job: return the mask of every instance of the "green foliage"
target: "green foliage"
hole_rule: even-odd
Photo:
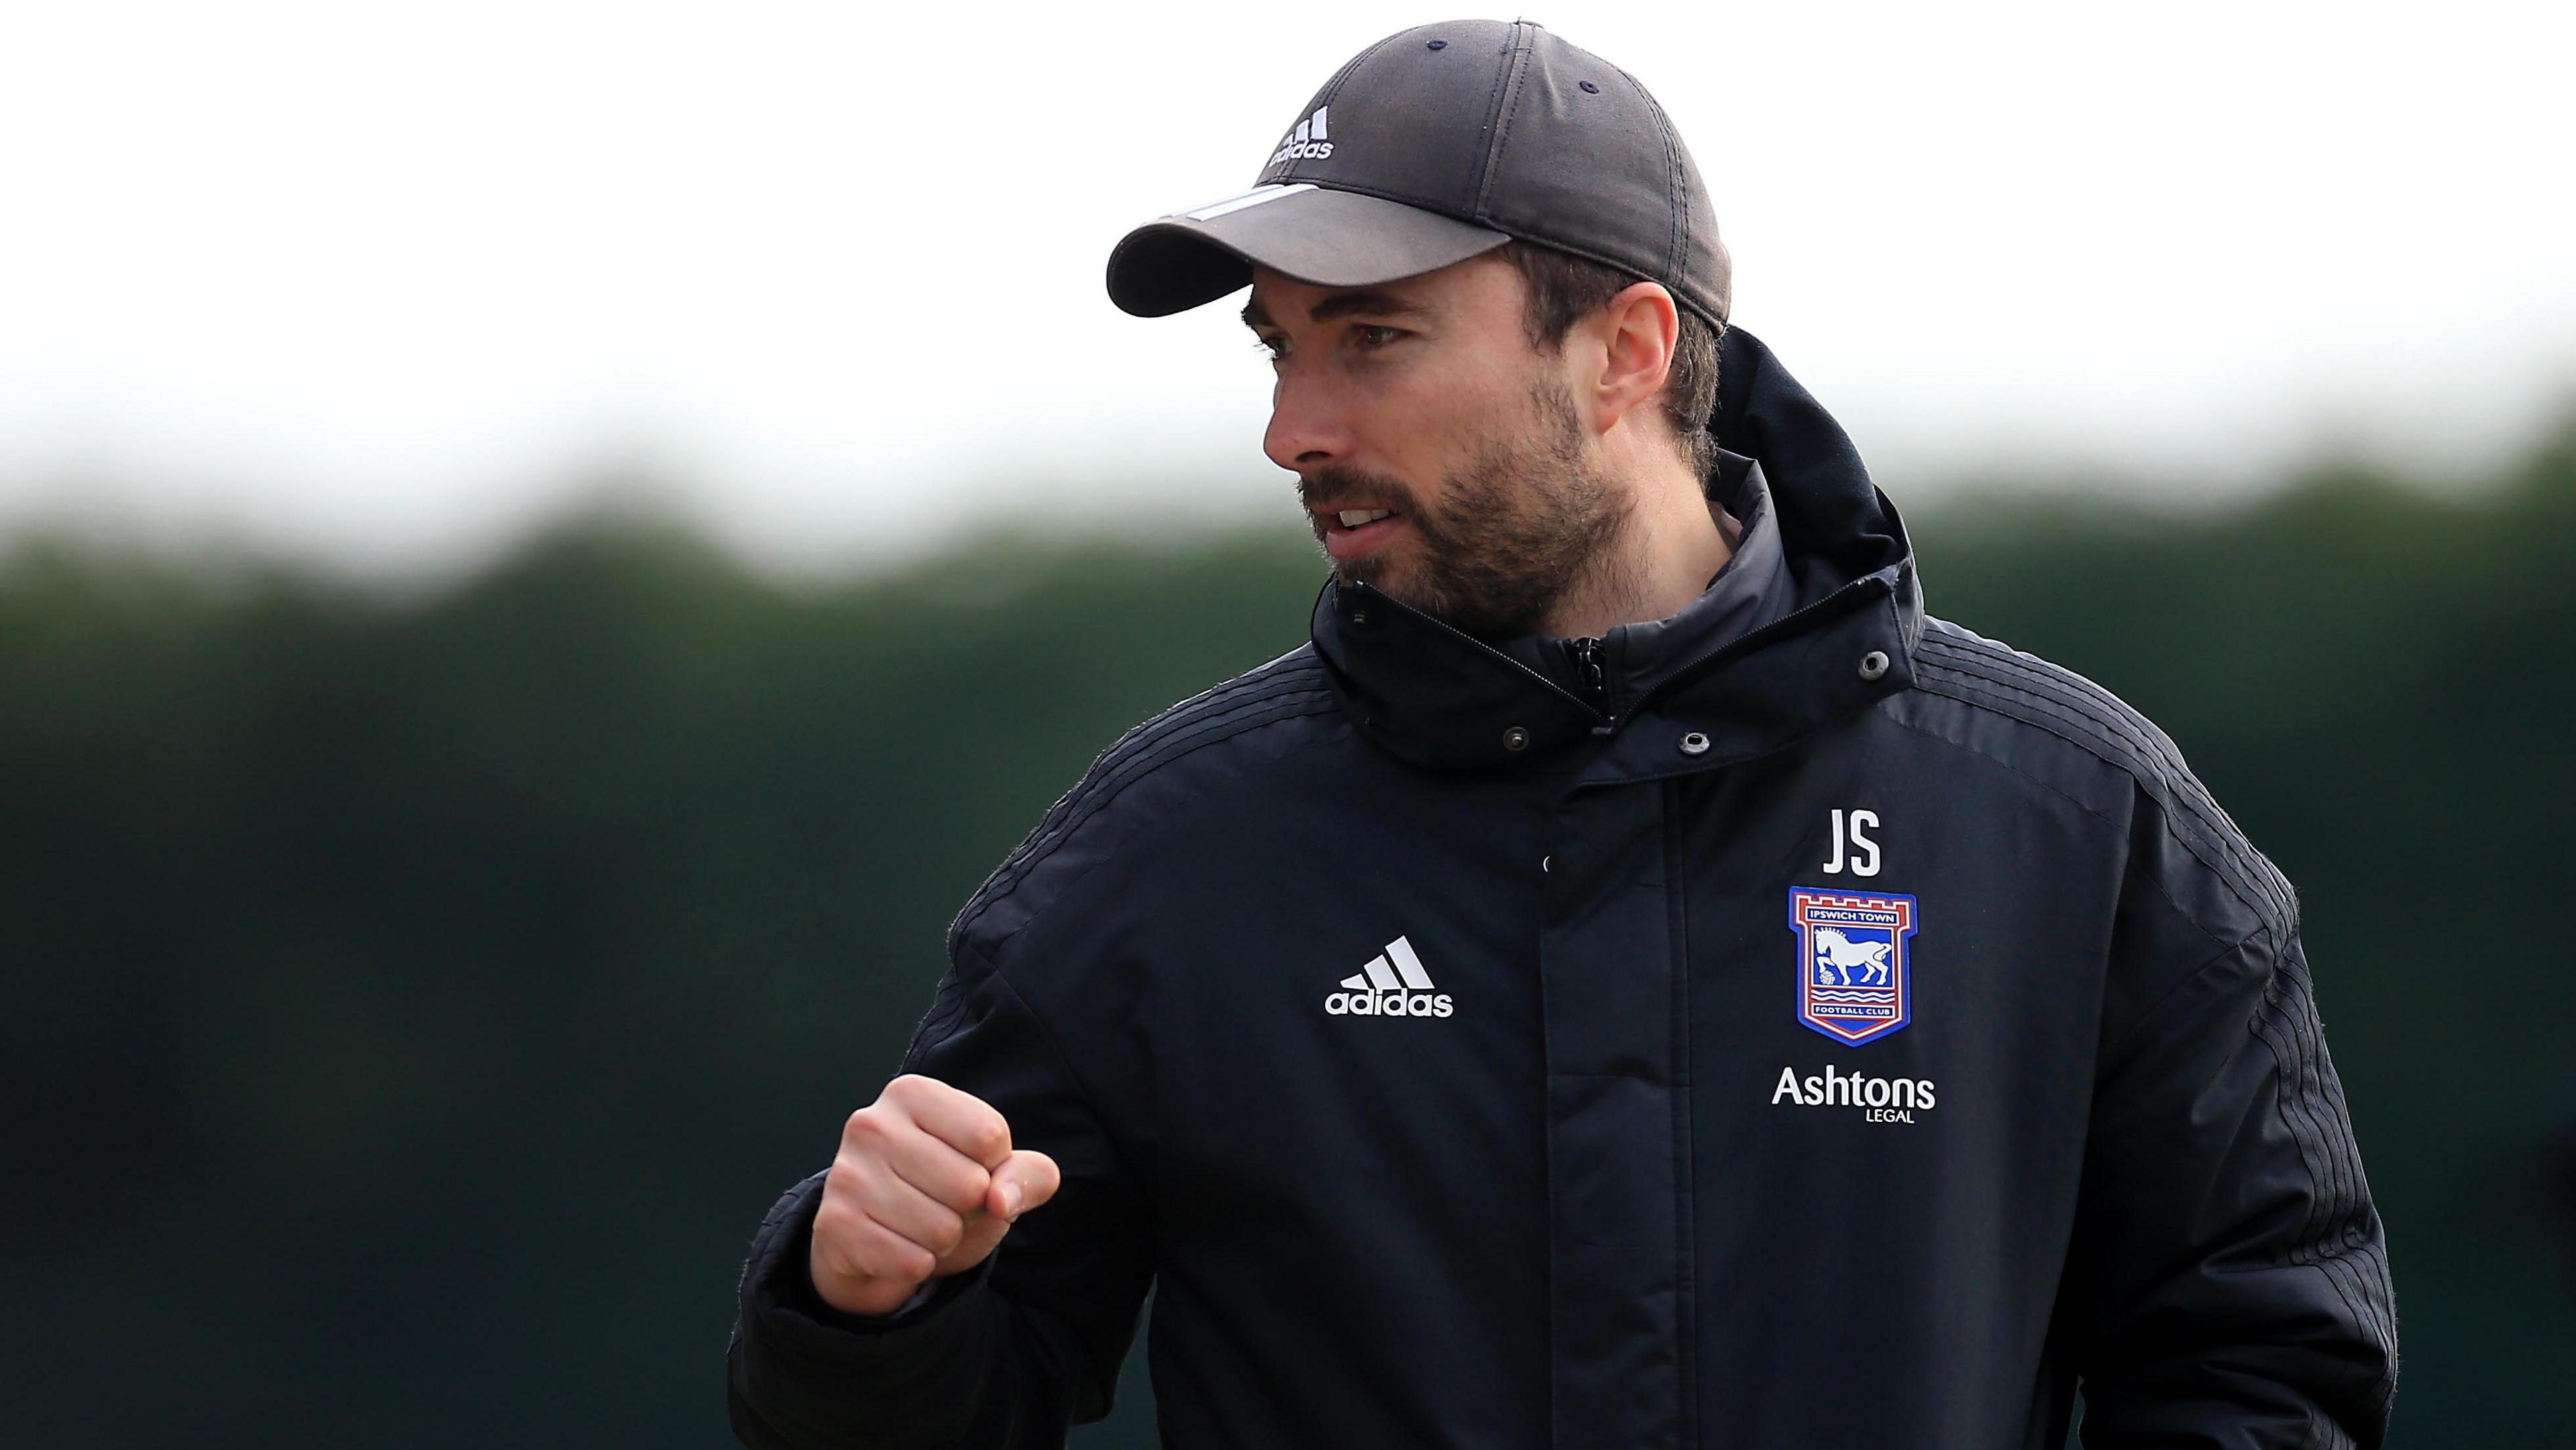
[[[721,1357],[741,1247],[774,1193],[827,1159],[841,1118],[879,1088],[928,998],[954,909],[1102,746],[1153,710],[1299,643],[1323,568],[1300,533],[1244,535],[1165,553],[997,536],[879,579],[800,588],[751,574],[680,532],[627,523],[560,530],[451,590],[400,601],[278,569],[219,575],[93,550],[24,545],[0,571],[0,1084],[8,1093],[2,1393],[28,1443],[723,1443]],[[2320,995],[2392,1239],[2409,1359],[2399,1403],[2402,1438],[2501,1445],[2551,1434],[2576,1331],[2533,1184],[2553,1094],[2576,1063],[2571,951],[2535,909],[2571,880],[2570,617],[2553,599],[2576,536],[2576,433],[2489,496],[2449,503],[2361,476],[2322,478],[2241,515],[2175,522],[1987,503],[1936,516],[1920,541],[1933,611],[2088,673],[2161,722],[2249,833],[2301,886]],[[1131,1372],[1117,1419],[1078,1440],[1151,1444],[1141,1375]]]

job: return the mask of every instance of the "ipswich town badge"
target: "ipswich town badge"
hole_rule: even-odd
[[[1799,938],[1798,1018],[1807,1027],[1837,1042],[1854,1045],[1871,1042],[1907,1026],[1912,1019],[1908,940],[1917,928],[1915,897],[1792,886],[1789,895],[1790,928]]]

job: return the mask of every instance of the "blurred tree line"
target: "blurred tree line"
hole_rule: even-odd
[[[284,568],[215,570],[59,542],[22,542],[0,562],[0,1122],[8,1188],[0,1197],[0,1419],[23,1444],[723,1444],[722,1351],[742,1247],[775,1193],[828,1159],[842,1117],[874,1098],[929,997],[953,910],[1101,747],[1142,716],[1298,643],[1323,569],[1300,528],[1160,550],[996,535],[893,573],[817,587],[759,577],[676,527],[609,523],[558,529],[466,582],[407,598]],[[2576,951],[2549,902],[2569,899],[2576,630],[2562,593],[2576,546],[2576,427],[2484,491],[2438,495],[2356,469],[2328,472],[2228,516],[2180,518],[2026,501],[1958,503],[1916,525],[1932,611],[2085,672],[2162,723],[2227,808],[2300,887],[2322,1006],[2392,1241],[2406,1358],[2397,1411],[2401,1444],[2564,1444],[2559,1389],[2576,1357],[2576,1271],[2565,1256],[2576,1125],[2554,1124],[2576,1068]],[[1115,1417],[1076,1444],[1152,1444],[1141,1336]]]

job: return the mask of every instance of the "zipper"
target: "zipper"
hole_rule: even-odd
[[[1417,619],[1464,642],[1479,651],[1506,665],[1593,716],[1596,720],[1591,732],[1597,735],[1611,734],[1615,724],[1613,718],[1591,701],[1566,690],[1563,686],[1511,655],[1446,622],[1403,603],[1390,595],[1372,588],[1366,597],[1371,604],[1398,608]]]
[[[1611,718],[1603,659],[1605,640],[1600,637],[1578,637],[1571,641],[1570,647],[1583,684],[1597,711],[1607,719]]]
[[[1603,640],[1598,637],[1577,637],[1573,642],[1578,663],[1583,666],[1585,683],[1593,698],[1580,697],[1520,660],[1435,617],[1406,605],[1391,595],[1371,588],[1366,597],[1375,603],[1399,609],[1508,666],[1595,717],[1590,733],[1603,737],[1615,732],[1617,721],[1607,710],[1606,681],[1601,662]],[[1849,585],[1703,654],[1665,675],[1632,703],[1639,710],[1670,686],[1692,676],[1715,659],[1792,631],[1791,627],[1828,614],[1857,584]]]

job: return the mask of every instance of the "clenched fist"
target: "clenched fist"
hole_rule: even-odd
[[[907,1073],[890,1080],[875,1103],[850,1117],[816,1212],[808,1272],[825,1303],[852,1314],[883,1315],[900,1306],[921,1282],[967,1270],[987,1257],[1020,1214],[1047,1202],[1060,1185],[1058,1165],[1045,1153],[1012,1147],[1008,1124],[996,1109],[973,1095],[926,1076]]]

